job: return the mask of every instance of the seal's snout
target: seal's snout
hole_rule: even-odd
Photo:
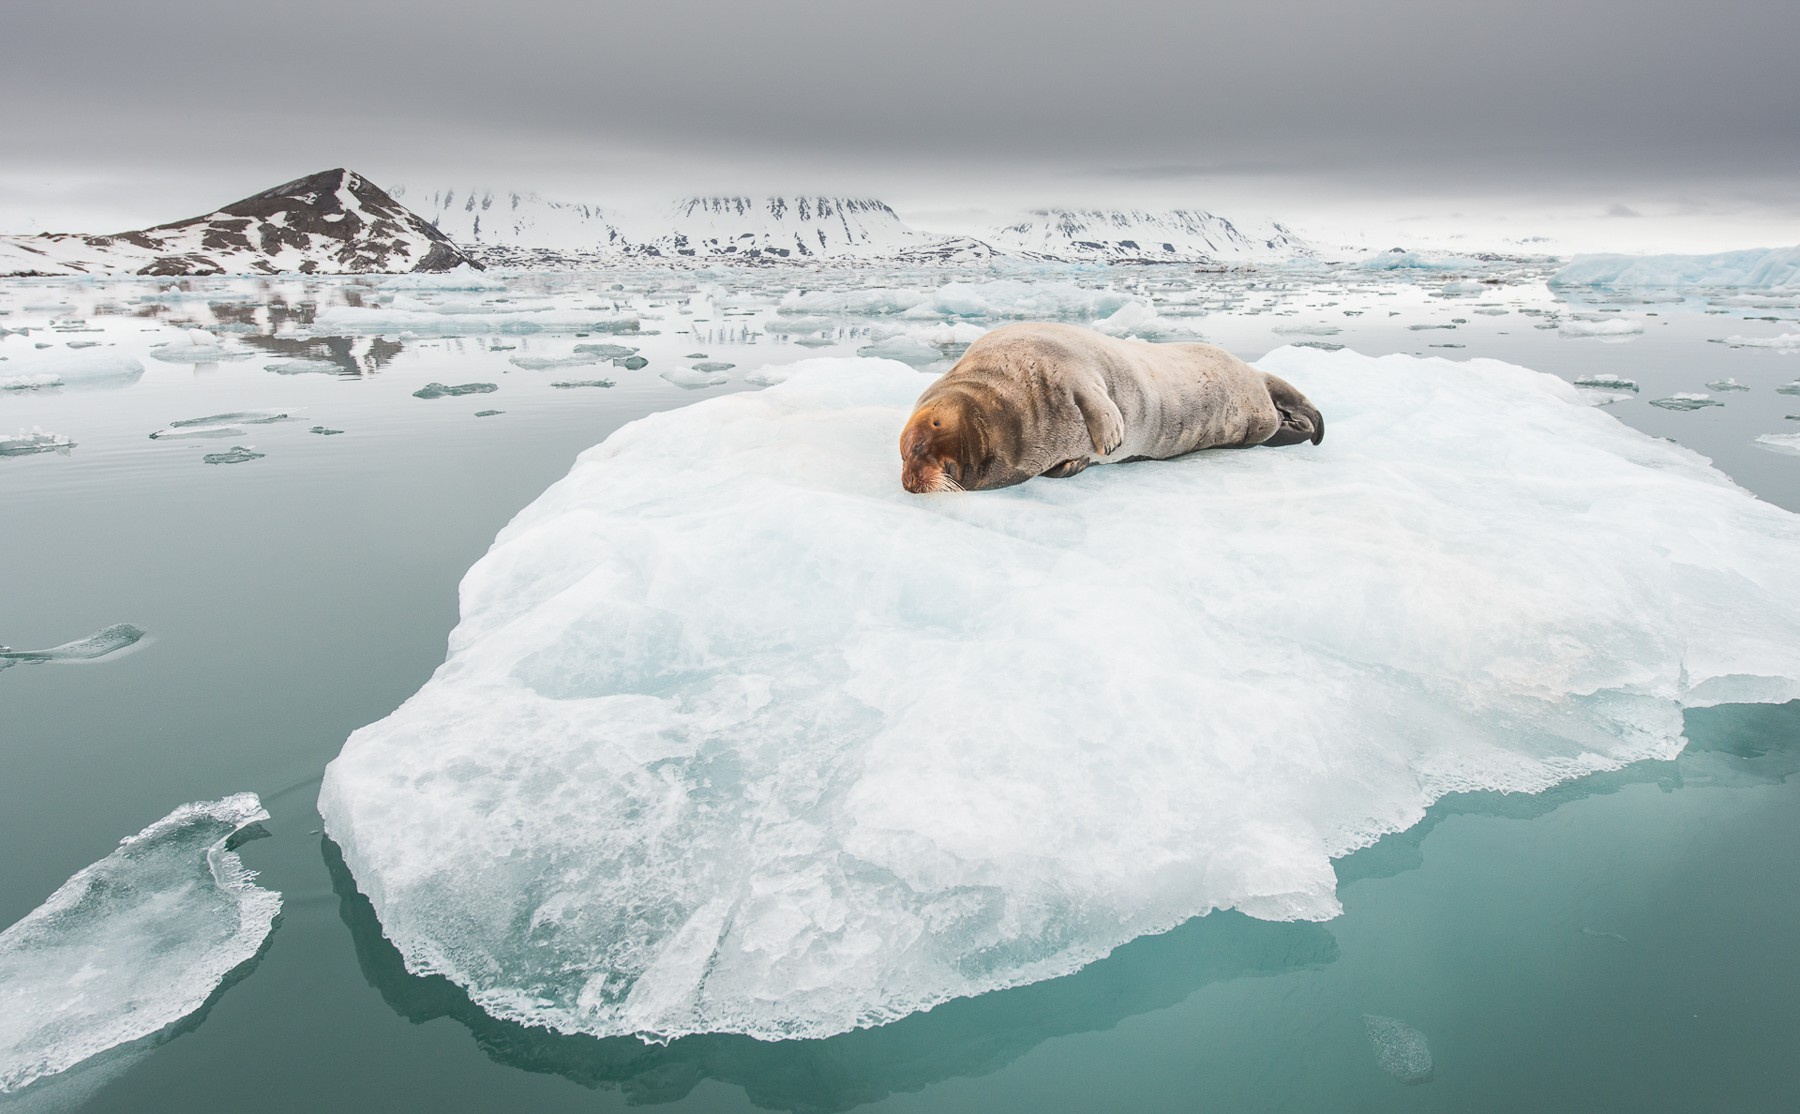
[[[960,469],[953,455],[944,451],[943,419],[928,409],[915,414],[903,432],[900,442],[902,465],[902,483],[907,491],[919,494],[959,489]]]

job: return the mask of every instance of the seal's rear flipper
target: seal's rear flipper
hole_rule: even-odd
[[[1316,445],[1322,442],[1324,434],[1324,421],[1322,415],[1300,391],[1278,377],[1264,372],[1271,398],[1281,417],[1280,426],[1261,444],[1273,446],[1290,445],[1308,441]]]
[[[1086,468],[1089,461],[1085,458],[1074,458],[1060,462],[1041,474],[1046,477],[1057,478],[1066,478],[1078,474]]]

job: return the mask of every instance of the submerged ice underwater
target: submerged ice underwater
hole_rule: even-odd
[[[0,1030],[0,1087],[27,1097],[93,1050],[127,1041],[117,1073],[137,1072],[173,1017],[238,998],[278,967],[284,942],[325,898],[329,926],[351,925],[364,975],[395,1003],[444,977],[448,1013],[499,1062],[632,1083],[646,1102],[689,1093],[655,1074],[735,1080],[782,1109],[839,1109],[945,1078],[861,1067],[882,1086],[782,1092],[734,1046],[677,1040],[640,1075],[603,1069],[522,1036],[822,1038],[877,1024],[903,1041],[907,1016],[968,1017],[943,1003],[1020,985],[1094,986],[1064,977],[1139,938],[1206,916],[1154,947],[1245,950],[1260,918],[1302,964],[1327,954],[1309,925],[1343,909],[1345,856],[1418,824],[1446,793],[1529,792],[1681,751],[1688,709],[1800,698],[1800,518],[1740,489],[1695,452],[1633,429],[1592,404],[1598,391],[1508,364],[1283,347],[1254,363],[1303,386],[1333,424],[1316,450],[1211,453],[968,496],[909,496],[895,481],[894,437],[925,380],[908,364],[852,351],[899,340],[863,335],[819,359],[781,364],[708,343],[767,387],[667,409],[684,384],[662,377],[642,417],[580,455],[572,469],[516,514],[464,576],[447,658],[415,696],[379,707],[330,764],[319,794],[330,887],[305,899],[236,863],[266,804],[280,836],[305,830],[311,775],[297,771],[285,802],[227,797],[156,822],[84,878],[126,877],[171,916],[152,930],[173,945],[152,975],[111,945],[139,929],[76,883],[0,937],[0,971],[32,970],[41,1003],[101,967],[81,1012],[15,1012]],[[582,427],[515,375],[584,366],[560,335],[498,356],[420,331],[366,410],[333,401],[331,378],[256,372],[141,387],[193,393],[194,405],[132,426],[131,452],[187,453],[221,498],[252,499],[317,477],[273,469],[460,400],[429,385],[498,378],[458,415],[495,402],[578,445]],[[1351,1017],[1370,1069],[1389,1081],[1444,1083],[1417,1017],[1374,1000]],[[225,468],[202,467],[187,413],[234,419],[254,458]],[[13,461],[56,466],[110,446],[106,414],[69,393],[73,451]],[[132,613],[134,636],[120,670],[184,651],[177,625]],[[36,642],[0,683],[105,673],[49,668],[71,633]],[[656,361],[696,348],[695,325],[671,315],[668,336],[630,340]],[[1167,328],[1175,305],[1089,292],[1080,313],[1111,316],[1136,303]],[[828,289],[798,296],[771,324],[846,312]],[[361,460],[424,478],[442,457],[405,465],[391,446]],[[1059,1032],[1103,1028],[1118,1016],[1088,1001]],[[501,296],[424,290],[404,312],[423,318],[435,303]],[[255,979],[221,992],[227,973],[266,953]],[[246,629],[280,631],[287,605],[272,603]],[[1578,327],[1541,343],[1604,344]],[[1095,969],[1127,973],[1147,943]],[[316,598],[334,590],[316,571],[296,572]],[[950,1056],[951,1073],[980,1075],[992,1066]],[[374,297],[327,319],[385,312]],[[352,437],[305,437],[315,417]],[[285,392],[305,378],[312,418]],[[191,348],[238,349],[225,332]]]

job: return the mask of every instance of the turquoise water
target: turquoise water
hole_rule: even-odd
[[[1416,828],[1338,862],[1345,915],[1325,924],[1276,924],[1220,913],[1130,944],[1075,976],[950,1004],[877,1030],[788,1045],[706,1036],[663,1046],[553,1036],[488,1019],[446,981],[408,976],[320,828],[314,805],[320,772],[352,729],[388,714],[441,663],[460,577],[509,517],[565,472],[574,455],[633,417],[747,385],[745,371],[820,354],[852,354],[894,320],[847,312],[802,346],[765,328],[794,285],[914,288],[929,276],[769,272],[712,276],[645,274],[522,279],[496,297],[627,308],[652,335],[574,337],[575,330],[326,338],[306,334],[308,308],[384,297],[356,282],[192,284],[193,297],[161,299],[154,283],[0,285],[5,368],[75,339],[139,355],[146,372],[128,385],[0,392],[0,437],[36,425],[74,438],[72,451],[0,459],[0,643],[38,649],[128,621],[151,632],[138,650],[93,664],[0,671],[0,925],[16,922],[75,871],[180,803],[254,789],[273,816],[239,854],[286,903],[263,954],[177,1030],[17,1096],[5,1105],[100,1110],[583,1110],[655,1103],[671,1109],[1170,1110],[1790,1110],[1800,1103],[1800,979],[1789,957],[1800,938],[1799,706],[1721,708],[1690,714],[1688,753],[1528,796],[1446,799]],[[1795,331],[1795,312],[1755,297],[1561,304],[1527,273],[1506,272],[1494,293],[1440,298],[1442,279],[1319,275],[1268,282],[1136,269],[1032,279],[1145,288],[1148,301],[1213,291],[1195,328],[1251,359],[1284,341],[1313,339],[1366,351],[1497,357],[1566,376],[1624,374],[1643,389],[1611,409],[1623,420],[1697,448],[1760,497],[1800,510],[1800,459],[1755,447],[1756,435],[1800,431],[1800,397],[1775,391],[1800,374],[1800,359],[1715,341]],[[1409,1085],[1384,1072],[1363,1017],[1397,1018],[1429,1042],[1431,1080]],[[147,433],[181,419],[256,407],[296,415],[225,439],[151,441]],[[152,359],[149,347],[189,325],[211,329],[255,358],[195,366]],[[509,360],[600,341],[640,347],[649,366],[523,370]],[[1644,333],[1622,343],[1561,335],[1525,312],[1624,313],[1645,321]],[[737,365],[727,385],[688,392],[657,377],[698,354]],[[1727,376],[1752,389],[1714,394],[1725,406],[1680,413],[1647,402]],[[264,364],[298,351],[341,355],[340,373],[271,374]],[[496,382],[493,394],[424,400],[412,393],[430,383]],[[205,465],[201,457],[242,443],[266,455],[241,464]],[[1333,335],[1276,334],[1291,321],[1334,324]],[[615,387],[557,389],[551,381],[604,377]]]

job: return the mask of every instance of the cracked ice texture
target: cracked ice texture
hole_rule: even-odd
[[[631,424],[594,449],[513,521],[465,578],[447,662],[400,710],[352,735],[326,774],[319,807],[410,969],[448,975],[492,1014],[565,1031],[669,1037],[706,1030],[810,1038],[888,1021],[947,1000],[1069,973],[1126,941],[1221,907],[1274,919],[1329,918],[1339,911],[1331,859],[1418,821],[1432,800],[1457,790],[1533,791],[1585,773],[1679,752],[1684,706],[1800,697],[1800,519],[1744,493],[1693,453],[1628,429],[1555,378],[1492,361],[1449,362],[1287,348],[1260,362],[1305,390],[1331,421],[1323,446],[1210,452],[967,495],[911,496],[898,484],[897,435],[927,379],[890,361],[820,359],[776,389],[709,400]]]

